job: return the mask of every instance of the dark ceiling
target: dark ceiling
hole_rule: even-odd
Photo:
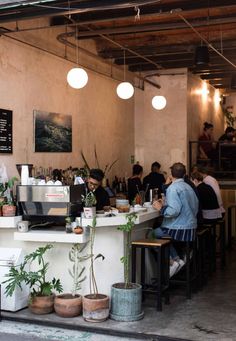
[[[4,28],[4,23],[43,17],[50,17],[50,25],[78,25],[78,39],[95,39],[97,50],[100,57],[110,60],[119,65],[123,65],[125,48],[125,62],[130,71],[141,73],[151,72],[156,73],[160,70],[181,68],[186,67],[193,73],[208,81],[213,86],[220,89],[224,92],[232,92],[231,83],[232,77],[236,72],[236,0],[217,0],[199,1],[184,0],[136,1],[109,0],[105,1],[75,0],[13,1],[3,0],[0,5],[0,26]],[[208,64],[194,65],[195,48],[201,44],[208,45],[210,60]]]

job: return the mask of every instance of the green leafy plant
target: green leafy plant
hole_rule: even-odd
[[[54,246],[51,244],[47,244],[46,246],[37,248],[35,251],[25,256],[24,261],[19,267],[20,268],[12,267],[10,268],[9,273],[5,275],[8,279],[3,282],[7,284],[5,291],[7,296],[12,296],[17,286],[22,290],[22,282],[29,286],[31,290],[30,294],[32,298],[36,296],[48,296],[52,294],[54,289],[55,290],[62,293],[62,286],[60,280],[54,278],[50,281],[46,280],[46,276],[49,266],[49,262],[46,262],[44,258],[45,253]],[[26,269],[35,261],[38,263],[39,269],[36,271],[31,271]]]
[[[224,115],[226,119],[226,122],[227,126],[232,127],[234,127],[235,117],[233,115],[233,107],[231,106],[227,106],[229,107],[222,107],[222,110]]]
[[[94,244],[96,232],[96,217],[94,217],[92,222],[92,226],[87,226],[89,227],[91,231],[90,236],[90,273],[89,271],[90,277],[90,294],[95,296],[94,297],[95,299],[98,294],[98,290],[95,273],[94,268],[94,261],[99,258],[102,258],[103,261],[105,258],[102,254],[94,255]]]
[[[87,246],[89,242],[82,244],[78,243],[74,244],[69,252],[69,259],[73,264],[72,269],[68,269],[69,273],[73,280],[72,292],[72,296],[75,296],[79,290],[81,290],[82,285],[80,284],[86,279],[86,275],[84,275],[85,267],[85,266],[81,267],[81,262],[85,261],[91,257],[91,255],[86,255],[82,256],[81,254]]]
[[[124,270],[125,288],[129,288],[130,281],[129,280],[131,260],[131,233],[133,228],[135,224],[135,221],[137,217],[137,214],[133,213],[131,213],[126,215],[126,217],[127,223],[118,227],[118,230],[120,230],[124,232],[126,236],[125,246],[124,251],[124,256],[120,259],[124,266]]]
[[[18,178],[16,177],[12,177],[12,178],[8,180],[8,181],[4,183],[0,183],[0,197],[3,197],[5,194],[8,188],[10,190],[10,194],[12,193],[13,195],[13,188],[15,181],[18,181]]]
[[[91,207],[95,206],[97,202],[95,194],[91,191],[89,191],[86,195],[82,195],[82,202],[83,202],[85,207]]]
[[[118,163],[118,159],[115,160],[111,163],[106,164],[103,170],[100,165],[98,158],[96,147],[95,145],[94,147],[94,151],[95,163],[95,167],[100,168],[102,169],[104,173],[104,176],[108,176],[107,175],[111,170],[114,165],[115,165],[117,161]],[[91,168],[88,163],[82,150],[81,152],[81,156],[83,160],[84,164],[84,168],[87,169],[87,170],[88,175]]]

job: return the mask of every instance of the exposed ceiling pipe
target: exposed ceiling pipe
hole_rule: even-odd
[[[68,7],[68,1],[65,1],[65,7],[41,4],[36,2],[44,2],[39,0],[34,2],[25,1],[19,2],[20,3],[14,2],[10,7],[10,3],[0,6],[1,10],[13,8],[17,8],[15,12],[5,14],[5,21],[15,21],[16,19],[15,15],[18,15],[17,20],[22,20],[39,17],[62,15],[74,14],[99,11],[119,9],[134,7],[139,6],[149,5],[156,4],[162,0],[125,0],[103,0],[101,5],[101,1],[82,1],[75,7]],[[30,11],[25,13],[20,13],[20,9],[25,3],[25,8],[28,4],[28,7],[40,8],[42,11],[31,13]],[[1,17],[1,21],[4,22],[4,12]],[[17,12],[18,7],[19,11]]]

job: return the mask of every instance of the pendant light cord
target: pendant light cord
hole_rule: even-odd
[[[125,49],[124,52],[124,83],[126,79],[126,75],[125,64]]]

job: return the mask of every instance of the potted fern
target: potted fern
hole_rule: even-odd
[[[90,267],[89,271],[90,287],[90,294],[84,295],[83,300],[83,317],[85,321],[92,322],[103,322],[108,318],[109,314],[109,297],[106,295],[98,293],[98,289],[95,274],[94,263],[96,259],[101,258],[104,260],[104,256],[102,254],[94,255],[94,244],[96,232],[96,217],[93,218],[92,226],[89,226],[90,230]]]
[[[118,230],[123,231],[125,235],[125,241],[124,254],[120,259],[124,267],[124,282],[120,283],[116,283],[112,285],[111,292],[111,312],[110,317],[115,320],[120,321],[134,321],[138,320],[142,318],[144,314],[142,310],[142,286],[139,284],[130,282],[131,251],[131,234],[134,227],[137,216],[134,212],[126,216],[127,223],[118,227]]]
[[[85,195],[86,196],[82,195],[82,201],[84,204],[84,214],[85,218],[92,218],[96,216],[96,202],[97,204],[96,198],[94,192],[90,191]]]
[[[62,286],[60,280],[53,278],[50,282],[46,277],[49,267],[49,262],[46,262],[44,258],[46,252],[54,246],[52,244],[48,244],[43,247],[39,247],[31,253],[25,256],[24,261],[18,268],[14,267],[11,267],[8,274],[6,274],[7,279],[2,283],[6,284],[5,294],[8,296],[12,296],[13,293],[18,286],[22,290],[22,284],[24,283],[29,286],[30,290],[31,290],[28,305],[31,312],[35,314],[47,314],[53,312],[54,298],[54,290],[62,293]],[[36,271],[31,271],[30,267],[35,261],[39,267]]]
[[[73,263],[72,269],[68,270],[69,274],[72,278],[73,284],[71,293],[67,293],[56,296],[54,302],[54,307],[55,311],[59,316],[64,317],[74,317],[80,315],[82,310],[82,297],[79,293],[80,289],[81,291],[82,283],[86,279],[85,270],[85,266],[81,266],[82,262],[90,258],[90,255],[80,255],[84,251],[88,244],[88,242],[83,244],[77,244],[79,243],[74,244],[69,252],[69,260]]]

